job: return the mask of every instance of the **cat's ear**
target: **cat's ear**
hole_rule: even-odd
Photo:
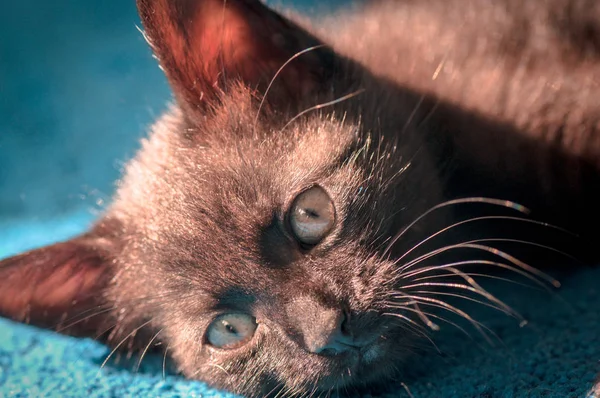
[[[297,56],[282,69],[269,92],[268,101],[278,101],[286,105],[326,89],[337,62],[333,53],[307,32],[268,8],[259,1],[243,0],[136,0],[147,38],[161,64],[181,105],[190,110],[196,109],[218,98],[219,94],[240,81],[261,95],[281,66],[297,54],[312,47],[318,47]]]
[[[71,240],[37,249],[0,261],[0,316],[46,328],[50,328],[74,335],[95,335],[107,321],[108,305],[105,299],[105,290],[114,272],[113,264],[110,258],[111,244],[104,238],[82,236]]]

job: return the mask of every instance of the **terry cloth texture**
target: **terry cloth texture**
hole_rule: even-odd
[[[21,0],[4,2],[0,15],[0,258],[69,237],[82,231],[95,219],[112,192],[122,164],[134,151],[148,124],[162,111],[169,96],[168,88],[145,43],[135,28],[137,20],[133,1]],[[563,286],[556,295],[507,286],[497,294],[529,319],[529,325],[520,328],[517,321],[501,314],[486,312],[477,318],[496,333],[501,343],[487,344],[471,329],[472,340],[450,326],[441,324],[442,330],[433,336],[441,354],[422,355],[404,365],[415,373],[404,381],[413,397],[583,397],[591,390],[600,367],[600,268],[582,270],[562,280]],[[163,378],[163,358],[151,357],[144,361],[139,371],[111,362],[100,368],[110,349],[88,339],[77,339],[0,319],[0,397],[224,397],[228,395],[169,373]],[[406,389],[399,385],[394,396],[409,397]]]

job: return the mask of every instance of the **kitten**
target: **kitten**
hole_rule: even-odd
[[[508,199],[535,209],[538,218],[579,232],[598,222],[600,127],[600,5],[597,1],[445,0],[415,1],[373,1],[357,11],[315,21],[290,20],[252,0],[137,0],[145,34],[171,84],[177,104],[155,124],[137,156],[128,165],[111,207],[89,232],[74,239],[3,260],[0,264],[0,315],[80,336],[102,337],[116,348],[142,349],[160,340],[183,374],[238,393],[258,397],[283,391],[290,395],[367,385],[391,378],[410,353],[407,348],[418,333],[406,332],[420,323],[435,326],[420,308],[435,305],[431,297],[414,292],[419,277],[454,276],[464,284],[469,263],[492,264],[477,252],[495,252],[490,237],[500,230],[508,240],[543,234],[549,244],[573,249],[574,239],[531,222],[515,220],[521,213],[490,212],[494,204],[524,210]],[[502,252],[504,266],[541,280],[546,276]],[[479,213],[483,207],[490,221],[438,231]],[[433,266],[426,261],[444,255],[455,265]],[[503,306],[494,296],[485,296],[493,305]],[[490,222],[500,213],[499,229]]]

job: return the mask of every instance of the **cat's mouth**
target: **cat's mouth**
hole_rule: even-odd
[[[370,338],[366,340],[359,341],[345,342],[337,342],[336,344],[340,346],[339,350],[334,348],[327,349],[320,351],[318,355],[330,357],[334,357],[348,353],[348,355],[360,358],[372,358],[374,354],[372,353],[374,346],[376,346],[378,341],[380,338],[379,336],[375,336]]]
[[[322,373],[317,382],[317,390],[324,392],[340,390],[349,391],[368,391],[373,385],[378,385],[396,374],[399,368],[398,363],[404,360],[408,354],[405,343],[410,343],[412,339],[401,326],[395,323],[382,322],[378,327],[371,323],[371,333],[370,338],[359,342],[353,349],[336,356],[322,357],[321,365],[326,365],[321,368]]]
[[[322,358],[327,361],[329,366],[328,372],[323,372],[327,374],[318,381],[319,386],[318,389],[322,391],[335,390],[364,384],[370,380],[379,378],[381,375],[381,370],[384,369],[383,363],[387,362],[385,352],[385,344],[381,339],[377,339],[368,343],[356,347],[343,353]]]

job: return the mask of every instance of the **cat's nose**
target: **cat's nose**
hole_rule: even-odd
[[[341,310],[331,309],[320,311],[318,315],[311,320],[310,324],[303,328],[306,349],[311,353],[328,356],[336,355],[353,349],[353,346],[349,344],[351,340],[348,335],[343,332],[343,326],[346,319],[344,314]]]
[[[347,320],[343,310],[336,308],[326,307],[310,299],[297,300],[287,306],[288,315],[294,324],[294,328],[300,332],[300,337],[303,343],[304,348],[311,353],[327,356],[335,355],[358,348],[353,343],[353,339],[346,330],[345,326]]]

